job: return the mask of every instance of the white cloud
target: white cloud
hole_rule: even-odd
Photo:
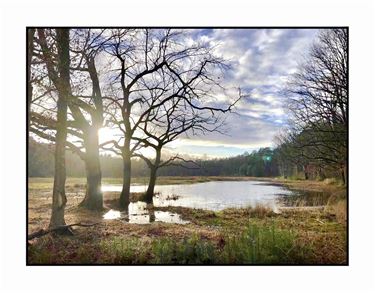
[[[181,143],[197,146],[218,146],[254,148],[272,145],[273,138],[278,132],[286,119],[283,107],[283,98],[280,92],[289,75],[296,70],[299,61],[306,52],[318,30],[280,29],[216,29],[211,32],[202,31],[195,34],[197,39],[216,46],[215,52],[230,62],[231,68],[225,75],[223,85],[234,87],[240,86],[251,95],[237,104],[236,109],[237,115],[231,114],[227,117],[225,130],[227,135],[216,133],[209,133],[203,137],[192,137],[180,140]],[[228,96],[220,95],[216,96],[216,102],[224,104],[229,97],[237,94],[233,91]],[[178,149],[178,142],[174,147]]]

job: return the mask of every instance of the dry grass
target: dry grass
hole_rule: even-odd
[[[336,220],[340,223],[346,225],[347,221],[347,201],[344,199],[342,199],[332,204],[328,204],[325,208],[325,212],[335,217]]]

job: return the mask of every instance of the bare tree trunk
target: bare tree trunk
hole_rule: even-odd
[[[102,177],[99,152],[99,136],[98,132],[103,122],[103,104],[98,75],[95,65],[95,61],[93,57],[92,58],[86,57],[88,69],[93,86],[93,102],[94,100],[96,110],[92,116],[93,121],[92,125],[88,127],[84,142],[86,151],[85,159],[86,175],[87,179],[86,188],[86,195],[81,205],[92,210],[103,210],[103,196],[101,188],[101,181]]]
[[[129,204],[130,191],[131,175],[131,162],[130,157],[127,157],[123,159],[123,184],[122,191],[120,197],[120,206],[123,208],[127,208]]]
[[[150,215],[150,220],[151,224],[153,222],[155,222],[156,218],[154,209],[151,209],[149,213]]]
[[[344,164],[341,168],[341,174],[342,180],[344,185],[347,185],[347,169],[345,165]]]
[[[122,191],[120,197],[120,206],[126,210],[129,204],[130,193],[131,175],[131,162],[130,143],[130,139],[126,138],[125,141],[123,156],[123,184]]]
[[[319,175],[320,180],[322,180],[326,179],[326,177],[322,167],[319,167],[318,173]]]
[[[283,178],[286,179],[287,179],[288,173],[287,167],[285,163],[283,166]]]
[[[59,78],[58,82],[60,85],[58,90],[57,113],[57,126],[55,152],[55,168],[53,192],[52,213],[49,226],[52,228],[59,226],[66,225],[64,218],[64,211],[67,200],[65,193],[66,170],[65,167],[65,149],[67,133],[67,98],[70,93],[70,80],[69,69],[70,65],[69,52],[69,29],[57,29],[57,37],[59,72]]]
[[[124,60],[122,60],[121,83],[122,88],[123,92],[124,102],[122,112],[122,116],[123,116],[126,133],[124,143],[122,150],[123,164],[123,186],[122,191],[120,195],[120,207],[124,209],[128,209],[128,207],[130,200],[131,169],[131,155],[130,144],[132,136],[132,130],[130,120],[130,116],[131,106],[129,102],[129,89],[125,85],[125,71],[124,67],[125,65]]]
[[[155,164],[151,167],[150,168],[150,176],[148,188],[143,198],[146,202],[147,203],[151,203],[153,202],[154,190],[156,182],[157,175],[157,171],[160,163],[161,157],[161,150],[159,149],[157,150],[156,151],[156,157],[154,163]]]
[[[89,209],[94,210],[103,210],[103,196],[101,188],[101,180],[102,176],[101,171],[99,155],[99,145],[98,132],[95,127],[91,127],[89,130],[85,140],[85,147],[86,151],[85,158],[85,162],[87,182],[85,198],[80,205]]]
[[[65,153],[66,131],[64,127],[65,122],[63,120],[67,113],[66,109],[67,105],[66,101],[61,101],[60,97],[57,103],[58,107],[58,130],[56,135],[55,156],[55,170],[54,179],[53,194],[52,213],[50,221],[50,228],[61,226],[66,224],[64,218],[64,212],[65,206],[67,201],[65,193],[65,183],[66,179],[65,162]]]
[[[156,182],[157,174],[157,168],[153,167],[151,168],[150,169],[150,175],[148,188],[143,198],[142,199],[147,203],[151,203],[153,202],[154,190]]]
[[[30,118],[30,114],[32,98],[33,89],[31,79],[31,64],[33,52],[33,48],[34,40],[33,42],[34,37],[35,29],[29,28],[27,32],[28,43],[27,62],[27,77],[28,81],[27,96],[28,118],[29,116],[29,118],[27,122],[28,124],[28,130],[29,132]]]
[[[308,167],[305,165],[303,165],[303,168],[305,180],[308,180],[309,178]]]

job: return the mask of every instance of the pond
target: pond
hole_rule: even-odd
[[[174,185],[159,185],[155,186],[155,194],[153,201],[155,207],[174,206],[178,206],[211,210],[216,211],[228,208],[235,208],[262,205],[267,206],[277,212],[278,207],[282,206],[321,205],[325,204],[329,197],[320,193],[312,193],[290,190],[282,186],[262,181],[211,181],[202,183]],[[104,192],[108,191],[121,192],[122,185],[103,185],[102,190]],[[135,185],[131,187],[131,192],[145,192],[148,186],[144,185]]]

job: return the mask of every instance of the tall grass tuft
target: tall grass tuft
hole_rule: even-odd
[[[269,227],[262,227],[250,224],[247,229],[236,237],[227,237],[225,245],[221,254],[221,263],[244,264],[275,264],[292,263],[299,260],[303,255],[296,256],[296,252],[301,248],[296,249],[295,244],[295,235],[289,231],[276,229],[273,224]]]
[[[185,239],[180,242],[176,242],[170,239],[165,238],[157,240],[153,243],[152,251],[154,256],[154,262],[158,264],[210,264],[216,261],[215,249],[216,250],[215,246],[211,243],[207,241],[201,239],[198,235],[194,234],[194,235],[187,239]]]
[[[179,242],[164,238],[153,242],[153,253],[154,257],[153,262],[161,264],[211,264],[215,263],[222,264],[275,264],[298,263],[309,258],[311,250],[307,247],[297,247],[294,234],[287,230],[277,230],[273,224],[269,227],[258,226],[250,224],[247,229],[235,237],[228,234],[223,237],[223,241],[224,245],[221,247],[205,240],[200,239],[197,235]]]
[[[101,252],[107,257],[106,262],[112,263],[131,264],[142,264],[147,263],[147,249],[142,249],[143,247],[142,243],[139,239],[135,238],[128,238],[114,237],[110,240],[102,241],[100,245]]]

